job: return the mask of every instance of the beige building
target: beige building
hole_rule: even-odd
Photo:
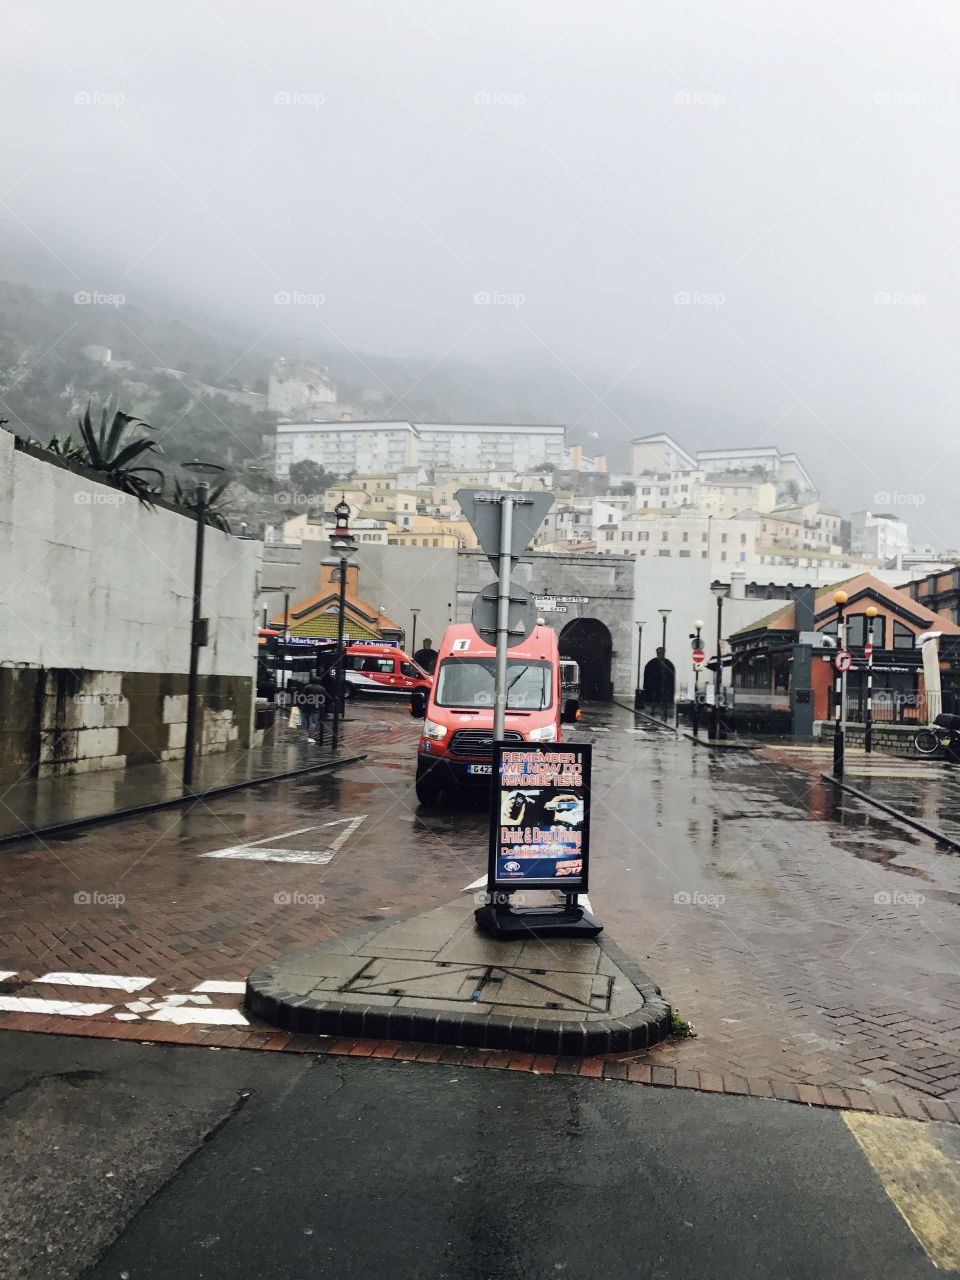
[[[597,549],[602,554],[632,554],[639,557],[702,559],[721,562],[740,563],[752,561],[756,555],[756,523],[738,518],[717,518],[682,512],[661,512],[640,510],[626,517],[618,523],[600,527],[597,531]]]

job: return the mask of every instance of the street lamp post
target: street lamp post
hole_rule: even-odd
[[[869,620],[867,668],[866,706],[865,719],[864,748],[866,753],[872,753],[873,722],[872,701],[874,638],[874,622],[878,612],[876,607],[871,606],[866,609],[866,614]]]
[[[715,660],[714,695],[709,732],[708,735],[711,740],[719,740],[722,736],[722,723],[720,713],[720,703],[722,679],[722,652],[721,648],[723,591],[721,589],[716,591],[717,611],[717,617],[716,621],[717,631]]]
[[[637,621],[638,632],[637,667],[635,693],[635,710],[640,708],[642,704],[642,669],[641,665],[642,643],[642,634],[645,620]]]
[[[666,659],[666,645],[667,623],[668,617],[672,610],[668,608],[657,609],[662,619],[662,634],[660,656],[660,691],[663,702],[663,718],[666,722],[668,712],[666,694],[668,669]]]
[[[345,611],[348,559],[356,544],[348,526],[350,509],[343,494],[341,500],[335,507],[336,525],[330,539],[331,550],[339,555],[339,598],[335,679],[335,693],[332,730],[332,747],[335,751],[339,745],[339,731],[344,701]]]
[[[694,699],[692,720],[694,737],[699,737],[699,674],[700,668],[699,663],[694,661]],[[701,634],[704,624],[703,620],[696,620],[694,624],[695,632],[693,636],[693,648],[699,652],[701,648]]]
[[[202,596],[204,541],[206,522],[206,510],[210,489],[209,482],[199,481],[196,487],[196,531],[189,673],[188,678],[186,735],[184,753],[183,782],[184,788],[191,788],[193,781],[196,741],[199,658],[200,648],[207,644],[206,620],[202,618]]]
[[[410,611],[412,618],[412,635],[410,652],[412,656],[416,651],[417,620],[420,608],[411,606]]]
[[[846,676],[837,660],[845,649],[845,629],[843,609],[848,597],[845,591],[836,591],[833,598],[837,608],[837,649],[836,653],[834,690],[835,700],[835,729],[833,749],[833,772],[835,777],[839,779],[843,777],[844,769],[845,738],[845,692]]]

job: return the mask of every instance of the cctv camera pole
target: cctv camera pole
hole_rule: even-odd
[[[183,775],[183,785],[186,790],[192,787],[196,746],[199,659],[200,649],[207,644],[205,619],[201,617],[205,525],[207,504],[211,486],[205,481],[199,481],[196,487],[196,517],[197,521],[195,551],[193,597],[187,701],[187,715]]]

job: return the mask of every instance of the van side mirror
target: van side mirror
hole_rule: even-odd
[[[576,723],[580,717],[580,707],[579,700],[575,699],[568,699],[564,704],[561,717],[561,723]]]
[[[426,695],[424,691],[420,690],[414,690],[411,694],[411,699],[409,708],[411,717],[418,719],[424,719],[426,715]]]

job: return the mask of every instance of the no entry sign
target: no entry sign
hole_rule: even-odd
[[[698,667],[702,665],[705,659],[705,650],[697,648],[692,651],[692,659],[695,666]]]

